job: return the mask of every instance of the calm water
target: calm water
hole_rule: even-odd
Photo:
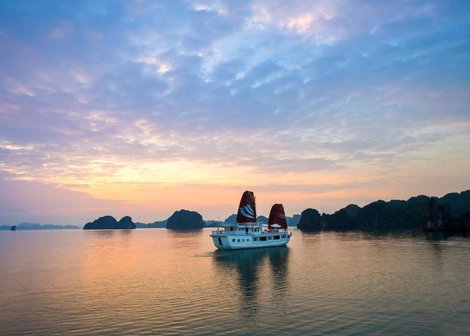
[[[29,334],[57,335],[92,334],[144,334],[167,335],[189,334],[258,335],[358,335],[470,335],[470,238],[452,237],[445,239],[430,239],[421,233],[377,234],[355,233],[325,233],[307,234],[296,230],[288,248],[236,251],[215,251],[209,236],[210,229],[193,232],[175,232],[164,229],[139,229],[131,231],[35,231],[0,232],[0,335]]]

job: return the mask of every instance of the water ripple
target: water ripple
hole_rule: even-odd
[[[382,234],[332,233],[306,234],[296,233],[289,247],[240,251],[215,251],[206,230],[189,234],[150,229],[121,234],[95,234],[80,231],[15,234],[15,244],[4,242],[7,236],[0,233],[0,249],[1,300],[0,335],[108,335],[112,334],[153,335],[203,335],[212,334],[235,335],[362,335],[465,335],[470,328],[470,297],[469,239],[456,237],[443,241],[431,240],[419,233]]]

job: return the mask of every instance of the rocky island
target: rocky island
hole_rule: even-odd
[[[168,219],[166,224],[166,228],[170,229],[174,229],[178,230],[179,229],[183,230],[188,229],[196,229],[203,228],[205,225],[203,218],[198,212],[186,210],[182,209],[183,210],[175,211]]]
[[[88,222],[83,228],[85,230],[91,230],[114,229],[135,229],[136,225],[132,222],[132,218],[130,216],[126,216],[122,218],[118,221],[112,216],[104,216],[97,219],[92,222]]]
[[[162,221],[155,221],[151,223],[142,223],[138,222],[134,224],[136,224],[136,228],[166,228],[167,219]]]
[[[302,230],[320,230],[337,229],[346,230],[397,229],[436,231],[470,231],[470,190],[459,193],[450,193],[440,198],[425,196],[412,197],[406,201],[402,200],[395,200],[387,201],[379,200],[362,207],[352,204],[332,214],[320,214],[316,209],[310,208],[302,212],[298,228]]]

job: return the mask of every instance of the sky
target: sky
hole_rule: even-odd
[[[363,206],[375,200],[405,199],[422,194],[437,196],[470,189],[470,1],[376,1],[370,0],[286,1],[268,0],[236,1],[68,1],[0,0],[0,224],[9,225],[25,222],[81,225],[102,215],[131,216],[134,221],[151,222],[168,218],[175,210],[188,209],[200,212],[205,219],[222,219],[235,212],[244,189],[255,192],[259,214],[268,214],[272,203],[283,203],[288,216],[310,207],[329,214],[351,203]]]

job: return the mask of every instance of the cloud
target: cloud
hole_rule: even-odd
[[[313,173],[327,177],[356,174],[356,166],[374,169],[379,166],[398,171],[403,160],[420,165],[433,155],[448,156],[468,136],[469,120],[470,37],[468,4],[433,1],[397,2],[295,1],[291,2],[254,0],[241,3],[214,1],[131,2],[127,3],[82,1],[78,3],[4,2],[0,6],[0,169],[21,179],[47,183],[54,181],[119,179],[130,165],[147,172],[149,168],[174,162],[188,162],[204,171],[211,165],[224,171],[227,179],[242,180],[248,170],[254,176],[297,175],[309,185]],[[243,174],[233,179],[233,167],[239,167]]]
[[[116,213],[116,215],[120,213],[119,209],[125,206],[124,202],[104,200],[97,199],[81,192],[73,191],[43,183],[30,181],[20,181],[12,179],[3,172],[0,177],[0,222],[4,225],[13,225],[18,223],[18,221],[37,221],[39,217],[44,223],[67,224],[82,225],[96,216],[102,216],[103,212],[111,214]]]

